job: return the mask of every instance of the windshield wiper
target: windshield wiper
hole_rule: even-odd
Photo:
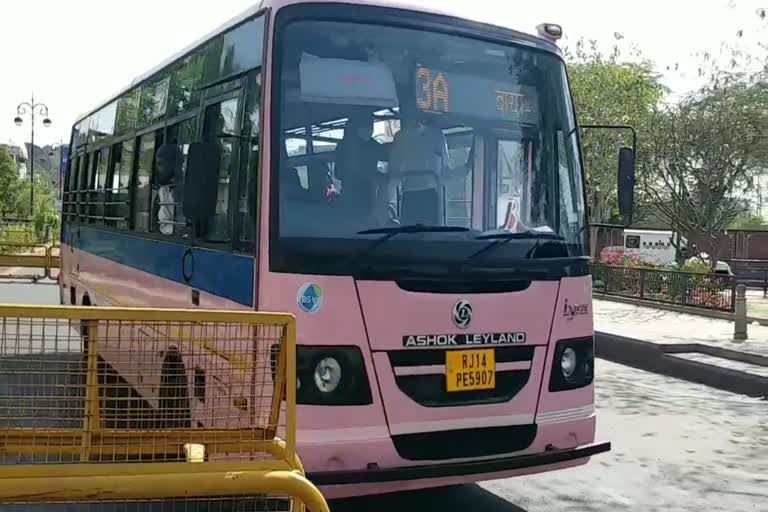
[[[540,241],[547,240],[562,242],[566,239],[557,233],[534,231],[529,230],[521,232],[497,232],[482,234],[476,237],[477,240],[493,240],[493,242],[478,251],[467,257],[464,263],[466,265],[476,260],[481,256],[513,240],[535,240],[538,242],[529,253],[528,258],[537,249]]]
[[[383,236],[375,240],[369,245],[359,252],[349,258],[348,263],[355,264],[375,250],[381,245],[397,235],[404,234],[427,233],[447,233],[468,232],[469,228],[454,226],[442,226],[418,224],[407,225],[388,227],[376,228],[360,231],[356,234],[363,235],[382,234]]]

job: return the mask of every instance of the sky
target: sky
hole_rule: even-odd
[[[29,100],[32,93],[49,108],[52,127],[45,129],[39,119],[36,131],[36,144],[69,142],[69,132],[76,117],[112,96],[138,76],[249,7],[256,0],[221,0],[196,2],[188,0],[133,0],[129,2],[110,0],[3,0],[3,14],[0,23],[0,142],[20,144],[29,140],[29,118],[20,129],[13,124],[18,103]],[[470,17],[530,32],[543,20],[563,25],[566,45],[581,37],[595,40],[607,49],[614,41],[614,32],[623,34],[622,44],[635,44],[664,74],[664,82],[677,94],[696,87],[697,52],[706,51],[718,54],[722,40],[735,41],[750,52],[755,49],[759,38],[766,42],[766,22],[759,22],[757,9],[768,8],[768,0],[560,0],[439,0],[440,8],[466,13]],[[410,0],[425,5],[433,5],[438,0]],[[744,29],[743,37],[736,40],[736,32]]]

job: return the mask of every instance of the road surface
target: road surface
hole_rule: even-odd
[[[597,456],[587,466],[554,473],[445,489],[332,502],[333,512],[424,512],[434,510],[445,512],[522,512],[597,511],[768,512],[768,402],[746,398],[694,384],[648,373],[600,360],[597,364],[596,398],[598,409],[598,440],[612,440],[613,452]],[[58,303],[58,290],[55,286],[0,283],[0,301]],[[80,506],[71,507],[1,507],[1,511],[86,510]],[[113,510],[173,510],[177,507],[117,507]],[[192,507],[196,510],[226,510],[230,507],[212,506]]]
[[[642,512],[702,511],[713,512],[768,512],[768,402],[745,398],[698,385],[648,373],[599,360],[597,366],[598,439],[612,440],[613,452],[595,457],[588,466],[552,473],[456,488],[370,499],[357,499],[334,503],[334,512],[368,511],[375,512],[439,510],[443,512],[557,512],[561,511]]]

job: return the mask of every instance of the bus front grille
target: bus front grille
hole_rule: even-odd
[[[419,433],[392,436],[393,443],[398,454],[405,459],[417,461],[433,461],[463,458],[485,457],[513,453],[529,448],[537,436],[537,424],[521,425]]]

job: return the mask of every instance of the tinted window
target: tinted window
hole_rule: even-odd
[[[198,106],[200,98],[200,94],[199,87],[202,79],[204,60],[204,53],[197,53],[188,57],[173,71],[171,81],[169,107],[169,114],[173,115],[182,113]]]
[[[241,176],[239,182],[238,215],[240,230],[239,238],[241,242],[251,242],[255,240],[255,227],[257,207],[257,192],[259,172],[259,159],[260,149],[259,145],[260,123],[261,77],[260,73],[251,78],[249,83],[244,116],[245,133],[249,133],[250,137],[247,142],[248,154],[244,156],[241,166]]]
[[[116,133],[120,135],[132,131],[135,127],[137,122],[139,109],[139,96],[140,92],[138,89],[127,93],[118,100],[116,126]]]
[[[255,68],[261,65],[264,34],[264,16],[257,19],[247,22],[233,30],[213,40],[205,49],[205,59],[204,82],[209,83],[224,78],[228,76]]]
[[[141,91],[139,126],[145,126],[150,125],[159,120],[166,114],[170,77],[155,80],[143,87]]]
[[[103,108],[92,116],[92,120],[90,128],[91,136],[92,140],[97,141],[104,138],[113,136],[115,132],[115,127],[118,102],[115,101]]]

